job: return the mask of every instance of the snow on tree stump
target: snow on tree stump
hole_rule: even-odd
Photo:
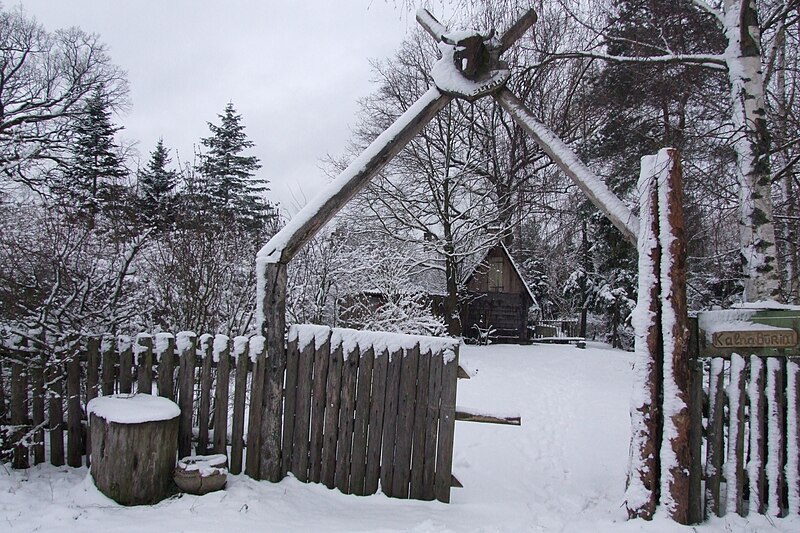
[[[178,487],[183,491],[191,494],[200,495],[223,489],[227,481],[227,457],[223,454],[190,456],[179,460],[174,475],[174,479]]]
[[[108,497],[123,505],[140,505],[157,503],[167,496],[177,455],[178,426],[180,410],[176,404],[168,399],[147,394],[120,394],[92,399],[87,406],[90,422],[92,448],[91,459],[91,475],[98,489]]]

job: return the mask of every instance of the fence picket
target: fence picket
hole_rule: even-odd
[[[266,366],[268,357],[264,336],[255,336],[249,342],[248,355],[253,366],[250,397],[250,408],[248,419],[247,448],[245,462],[245,473],[255,479],[260,479],[260,459],[261,447],[260,443],[261,427],[261,409]]]
[[[286,382],[283,392],[284,396],[283,403],[283,422],[281,460],[281,477],[285,477],[287,473],[291,470],[293,446],[297,392],[298,370],[300,356],[298,346],[297,330],[293,328],[289,335],[286,359]]]
[[[49,390],[48,407],[48,418],[50,449],[50,463],[55,466],[64,466],[63,396],[63,363],[59,360],[49,362],[45,369],[45,374]]]
[[[300,350],[299,355],[294,431],[293,436],[292,471],[296,478],[303,482],[308,481],[309,449],[309,434],[312,384],[313,376],[313,365],[315,346],[315,342],[313,339]]]
[[[137,335],[134,347],[134,357],[137,367],[137,393],[152,394],[153,372],[153,339],[151,335],[141,333]]]
[[[249,348],[249,340],[245,337],[235,337],[233,350],[235,365],[234,397],[233,402],[232,435],[230,464],[230,473],[235,474],[240,474],[242,470],[242,460],[244,445],[244,427],[245,405],[249,358],[248,354]]]
[[[197,347],[197,336],[191,332],[180,332],[177,337],[176,343],[179,359],[179,372],[178,376],[179,386],[179,404],[181,412],[179,422],[178,453],[181,458],[191,455],[192,427],[195,373],[195,362]]]
[[[397,411],[399,399],[401,368],[403,353],[402,349],[390,350],[387,373],[384,412],[383,435],[380,482],[383,490],[388,496],[393,496],[393,485],[395,445],[397,434]]]
[[[389,358],[388,350],[383,349],[378,353],[374,353],[373,374],[373,382],[368,427],[364,493],[371,494],[377,493],[381,470],[381,459],[386,387]]]
[[[749,449],[749,459],[747,465],[750,493],[749,508],[751,513],[765,514],[766,506],[766,481],[764,465],[766,444],[765,417],[766,404],[764,396],[765,371],[762,359],[754,355],[750,359],[750,380],[748,386],[748,394],[750,402]]]
[[[209,429],[211,402],[212,369],[213,353],[213,336],[209,334],[204,334],[200,338],[198,354],[201,358],[200,394],[199,403],[199,413],[198,417],[199,431],[196,453],[203,456],[209,452]]]
[[[428,402],[428,380],[432,355],[430,350],[425,350],[419,357],[415,404],[413,426],[413,444],[411,462],[410,489],[409,497],[413,499],[422,499],[424,492],[424,469],[426,434],[426,422]]]
[[[154,349],[155,359],[157,363],[158,377],[157,381],[158,387],[158,395],[175,402],[175,382],[174,377],[175,355],[175,339],[173,335],[169,333],[158,333],[155,338],[156,339]]]
[[[442,387],[439,422],[439,434],[436,458],[435,489],[435,499],[449,504],[452,473],[452,458],[454,439],[456,388],[458,365],[458,348],[456,347],[453,353],[446,356],[442,371]]]
[[[334,488],[336,461],[336,448],[338,436],[338,423],[340,403],[340,391],[342,375],[343,357],[343,349],[340,340],[331,339],[331,355],[329,359],[326,386],[326,402],[324,418],[323,441],[320,481],[329,488]]]
[[[767,500],[767,511],[774,516],[783,516],[783,505],[782,501],[785,481],[784,472],[786,459],[783,453],[786,445],[784,433],[786,424],[784,399],[785,395],[784,373],[781,359],[771,357],[766,360],[766,386],[765,390],[767,414],[766,419],[768,448],[765,459],[765,468],[768,489]]]
[[[132,392],[132,378],[133,356],[131,340],[128,336],[120,336],[118,339],[118,348],[120,361],[119,376],[120,387],[119,388],[120,393],[128,394]]]
[[[725,465],[725,474],[727,481],[726,507],[728,512],[734,511],[742,517],[747,513],[744,497],[746,485],[745,460],[745,405],[747,401],[747,364],[745,359],[737,354],[732,354],[731,359],[730,379],[727,395],[729,399],[729,418],[727,458]]]
[[[45,460],[45,442],[44,438],[45,416],[45,382],[44,375],[45,357],[42,355],[32,356],[30,370],[31,392],[31,405],[32,423],[34,430],[31,448],[34,464],[42,464]]]
[[[214,339],[213,354],[214,360],[217,364],[217,378],[214,399],[214,419],[213,450],[214,454],[222,454],[227,456],[227,439],[228,417],[230,361],[230,338],[225,335],[216,335]]]
[[[410,348],[405,349],[403,354],[399,390],[396,437],[394,459],[394,469],[392,491],[392,496],[400,498],[408,498],[414,428],[415,393],[420,352],[419,343]]]
[[[441,354],[434,354],[430,362],[430,367],[428,379],[428,398],[425,423],[426,427],[426,435],[424,446],[425,461],[423,467],[423,491],[421,499],[429,501],[435,499],[435,476],[437,443],[439,428],[440,408],[442,388],[442,373],[445,360]]]
[[[357,345],[343,347],[344,353],[344,359],[342,369],[341,396],[339,414],[339,425],[337,439],[336,465],[334,483],[337,488],[344,493],[349,493],[349,485],[351,466],[352,439],[353,435],[356,385],[359,360],[359,350]]]
[[[309,481],[316,483],[321,481],[323,438],[326,404],[326,387],[328,376],[328,368],[330,359],[331,341],[331,333],[329,329],[326,337],[321,346],[315,348],[313,367],[312,403],[311,408],[309,460]]]
[[[367,439],[369,426],[373,368],[375,356],[374,347],[370,346],[360,350],[360,360],[358,366],[358,371],[353,432],[353,440],[351,456],[351,465],[350,493],[357,495],[366,495],[365,488],[365,480],[367,456]]]
[[[723,380],[724,360],[720,358],[713,358],[711,364],[710,371],[708,396],[709,400],[709,410],[707,430],[706,464],[705,473],[706,480],[705,489],[705,516],[722,516],[720,487],[722,476],[724,433],[723,423],[724,419],[724,384]]]
[[[17,469],[24,469],[29,467],[29,452],[27,444],[22,440],[22,436],[26,433],[27,411],[27,386],[28,378],[26,365],[18,360],[11,363],[11,401],[10,405],[11,417],[11,423],[14,428],[12,436],[12,441],[17,443],[14,448],[12,466]]]
[[[67,465],[73,467],[79,467],[83,465],[82,458],[84,451],[82,417],[80,391],[80,363],[78,353],[73,353],[68,356],[66,364],[67,374],[67,431],[68,435],[67,446]]]
[[[105,396],[114,394],[115,386],[116,362],[116,353],[113,339],[107,336],[104,336],[101,343],[102,361],[101,384],[101,393]]]

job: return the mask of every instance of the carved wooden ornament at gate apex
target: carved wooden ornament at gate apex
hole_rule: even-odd
[[[505,85],[511,73],[507,64],[499,58],[538,18],[532,9],[527,12],[501,37],[496,36],[494,29],[488,31],[485,35],[476,30],[448,31],[425,9],[420,9],[416,16],[417,20],[427,32],[437,40],[441,57],[434,65],[430,73],[437,88],[445,94],[471,101],[492,93]]]

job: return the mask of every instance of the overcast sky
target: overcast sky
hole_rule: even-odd
[[[369,59],[387,57],[397,50],[410,25],[415,24],[413,14],[389,0],[305,0],[301,2],[237,0],[21,0],[22,7],[49,30],[75,25],[101,36],[115,64],[127,71],[132,108],[116,120],[126,128],[119,134],[122,139],[134,141],[144,161],[160,136],[183,161],[191,161],[195,143],[209,134],[207,121],[216,122],[227,102],[234,102],[263,166],[261,173],[272,182],[273,196],[291,213],[313,196],[327,180],[319,169],[320,159],[343,152],[356,117],[358,99],[372,92]],[[1,0],[7,10],[18,4],[20,0]]]

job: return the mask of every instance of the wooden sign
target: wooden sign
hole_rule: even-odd
[[[714,333],[712,339],[714,347],[719,348],[790,348],[798,345],[798,339],[797,332],[791,329],[770,329],[772,330],[730,331],[722,331]]]

